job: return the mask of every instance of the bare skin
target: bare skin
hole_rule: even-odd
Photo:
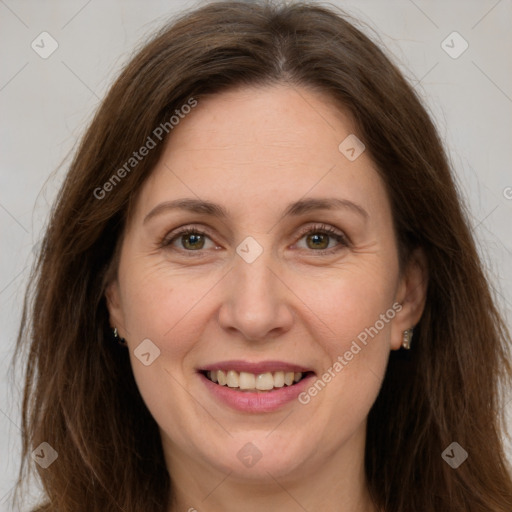
[[[355,131],[352,121],[320,93],[283,85],[238,89],[200,100],[198,106],[174,128],[161,159],[142,189],[125,232],[116,279],[109,284],[107,294],[111,323],[127,341],[135,379],[147,406],[160,428],[163,448],[175,495],[169,511],[276,511],[377,512],[368,495],[363,466],[367,415],[379,392],[390,351],[400,349],[403,331],[418,323],[424,307],[427,280],[423,254],[419,253],[400,274],[391,210],[385,188],[367,151],[351,162],[338,148],[340,142]],[[331,379],[320,391],[302,402],[295,399],[270,412],[250,412],[231,408],[210,391],[198,370],[210,364],[228,360],[256,362],[276,360],[309,368],[319,380],[331,367]],[[157,206],[181,198],[208,201],[224,207],[227,217]],[[337,209],[316,209],[282,217],[290,203],[311,199],[338,198],[346,203]],[[374,325],[384,315],[383,327],[337,372],[332,364],[349,351],[364,329]],[[159,348],[161,354],[149,365],[143,365],[133,352],[145,338]],[[250,467],[236,455],[249,442],[262,457]],[[250,236],[258,245],[241,245],[253,254],[259,245],[263,252],[250,263],[235,250]],[[198,232],[175,236],[178,228],[189,226]]]

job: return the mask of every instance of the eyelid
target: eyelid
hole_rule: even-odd
[[[313,223],[302,227],[299,231],[299,238],[302,238],[305,234],[319,232],[324,232],[332,236],[337,236],[341,238],[345,244],[349,245],[350,242],[346,234],[342,231],[330,225],[322,223]]]
[[[203,234],[209,237],[213,243],[213,238],[212,231],[207,227],[203,225],[187,224],[174,229],[170,232],[166,234],[158,245],[160,247],[164,247],[168,246],[181,236],[190,233]],[[185,251],[188,252],[201,252],[199,251]]]

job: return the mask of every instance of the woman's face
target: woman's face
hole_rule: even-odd
[[[370,158],[354,138],[354,124],[324,96],[310,90],[279,86],[238,89],[200,100],[196,108],[173,129],[160,162],[142,188],[125,233],[116,280],[106,290],[112,323],[128,342],[133,373],[145,403],[160,428],[164,450],[171,473],[183,467],[231,472],[239,478],[300,478],[340,460],[362,459],[367,415],[379,392],[390,350],[400,348],[402,332],[418,321],[420,313],[420,277],[412,271],[400,277],[390,206],[383,183]]]

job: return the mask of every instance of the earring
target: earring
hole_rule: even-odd
[[[413,334],[413,328],[403,331],[403,336],[402,347],[407,350],[410,350],[411,346],[411,342]]]
[[[113,330],[113,335],[116,340],[119,344],[123,346],[127,346],[127,344],[125,339],[120,337],[118,333],[118,331],[116,327],[114,327]]]

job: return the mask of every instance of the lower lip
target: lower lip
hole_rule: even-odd
[[[307,388],[309,381],[314,377],[313,373],[307,376],[297,383],[291,386],[284,386],[281,388],[276,388],[271,391],[261,392],[237,391],[236,389],[216,384],[211,381],[204,375],[200,373],[199,375],[209,391],[219,400],[230,407],[239,411],[254,413],[272,412],[295,400],[302,391]]]

